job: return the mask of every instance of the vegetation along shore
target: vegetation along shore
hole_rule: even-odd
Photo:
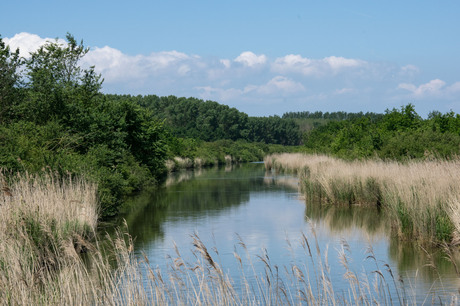
[[[278,171],[288,171],[297,173],[301,179],[301,188],[308,201],[313,201],[321,205],[371,205],[376,206],[384,210],[395,234],[404,239],[418,239],[435,244],[458,245],[460,236],[460,162],[458,158],[447,160],[437,159],[433,160],[398,162],[394,161],[370,160],[359,160],[347,161],[324,155],[298,154],[278,154],[267,156],[265,160],[266,168]]]

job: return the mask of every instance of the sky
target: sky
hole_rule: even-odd
[[[412,103],[418,113],[425,117],[431,110],[460,113],[460,1],[411,1],[338,0],[332,1],[260,0],[205,0],[174,1],[138,0],[125,1],[111,0],[50,1],[23,0],[1,3],[0,36],[13,49],[19,47],[24,58],[47,40],[63,39],[69,32],[91,50],[82,61],[82,66],[94,66],[104,79],[102,92],[121,94],[195,97],[228,105],[253,116],[281,115],[286,112],[313,111],[381,112]]]

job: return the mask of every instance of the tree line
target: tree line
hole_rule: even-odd
[[[78,63],[89,50],[83,46],[83,42],[77,42],[73,35],[67,34],[67,44],[60,44],[56,41],[47,43],[34,52],[26,59],[19,57],[19,50],[11,51],[0,38],[0,167],[14,173],[19,171],[36,172],[47,170],[81,175],[98,182],[102,216],[109,216],[115,214],[123,196],[140,188],[146,182],[156,182],[164,171],[164,162],[167,153],[166,140],[166,133],[163,122],[157,119],[151,111],[128,100],[111,100],[100,92],[103,78],[95,72],[94,67],[83,69]]]
[[[352,112],[339,111],[333,112],[327,112],[317,111],[313,112],[307,111],[302,111],[300,112],[287,112],[283,114],[282,118],[287,119],[313,119],[336,120],[352,120],[364,117],[367,117],[373,120],[378,120],[384,115],[382,114],[371,112],[365,112],[367,113],[359,112],[354,113]]]
[[[110,100],[128,100],[136,103],[152,111],[158,119],[163,119],[166,126],[172,134],[177,137],[198,139],[209,142],[225,139],[232,140],[244,140],[250,142],[260,142],[268,144],[293,145],[299,145],[301,140],[301,134],[298,126],[294,120],[285,119],[278,116],[260,117],[252,117],[234,108],[211,101],[206,101],[192,97],[188,98],[171,96],[161,97],[154,95],[141,96],[121,95],[107,95]]]
[[[327,153],[346,158],[362,158],[377,157],[385,159],[395,159],[400,160],[418,158],[448,158],[458,154],[460,146],[460,115],[450,112],[443,114],[437,111],[431,112],[426,120],[418,115],[413,104],[408,104],[398,109],[387,110],[381,116],[375,117],[364,116],[347,120],[337,121],[331,121],[308,132],[303,135],[303,140],[306,150],[316,152]]]

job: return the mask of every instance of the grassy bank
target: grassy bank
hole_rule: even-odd
[[[404,163],[374,160],[356,161],[346,161],[322,155],[284,154],[266,156],[265,163],[267,168],[279,171],[291,171],[297,173],[302,179],[302,189],[308,200],[340,205],[373,205],[383,208],[389,215],[389,220],[394,233],[404,239],[420,239],[429,243],[440,244],[440,243],[457,244],[460,234],[460,159],[419,161],[411,161]]]

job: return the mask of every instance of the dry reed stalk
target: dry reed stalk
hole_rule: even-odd
[[[303,182],[307,198],[314,199],[333,204],[368,204],[380,206],[384,206],[392,216],[393,227],[398,235],[415,238],[422,238],[436,242],[445,241],[451,242],[454,237],[460,236],[460,216],[458,212],[460,207],[459,201],[460,195],[460,159],[444,160],[411,161],[404,163],[377,160],[355,161],[346,161],[322,155],[289,154],[285,153],[272,155],[265,158],[267,165],[277,171],[291,171],[298,174]]]
[[[84,252],[93,253],[96,249],[87,239],[94,236],[97,224],[98,205],[96,199],[96,186],[83,180],[70,177],[62,179],[51,173],[40,175],[31,175],[27,174],[10,175],[8,188],[12,195],[0,194],[0,304],[87,304],[97,300],[101,290],[91,282],[92,275],[84,264],[79,253]],[[8,180],[4,174],[0,172],[0,179],[4,186]]]

